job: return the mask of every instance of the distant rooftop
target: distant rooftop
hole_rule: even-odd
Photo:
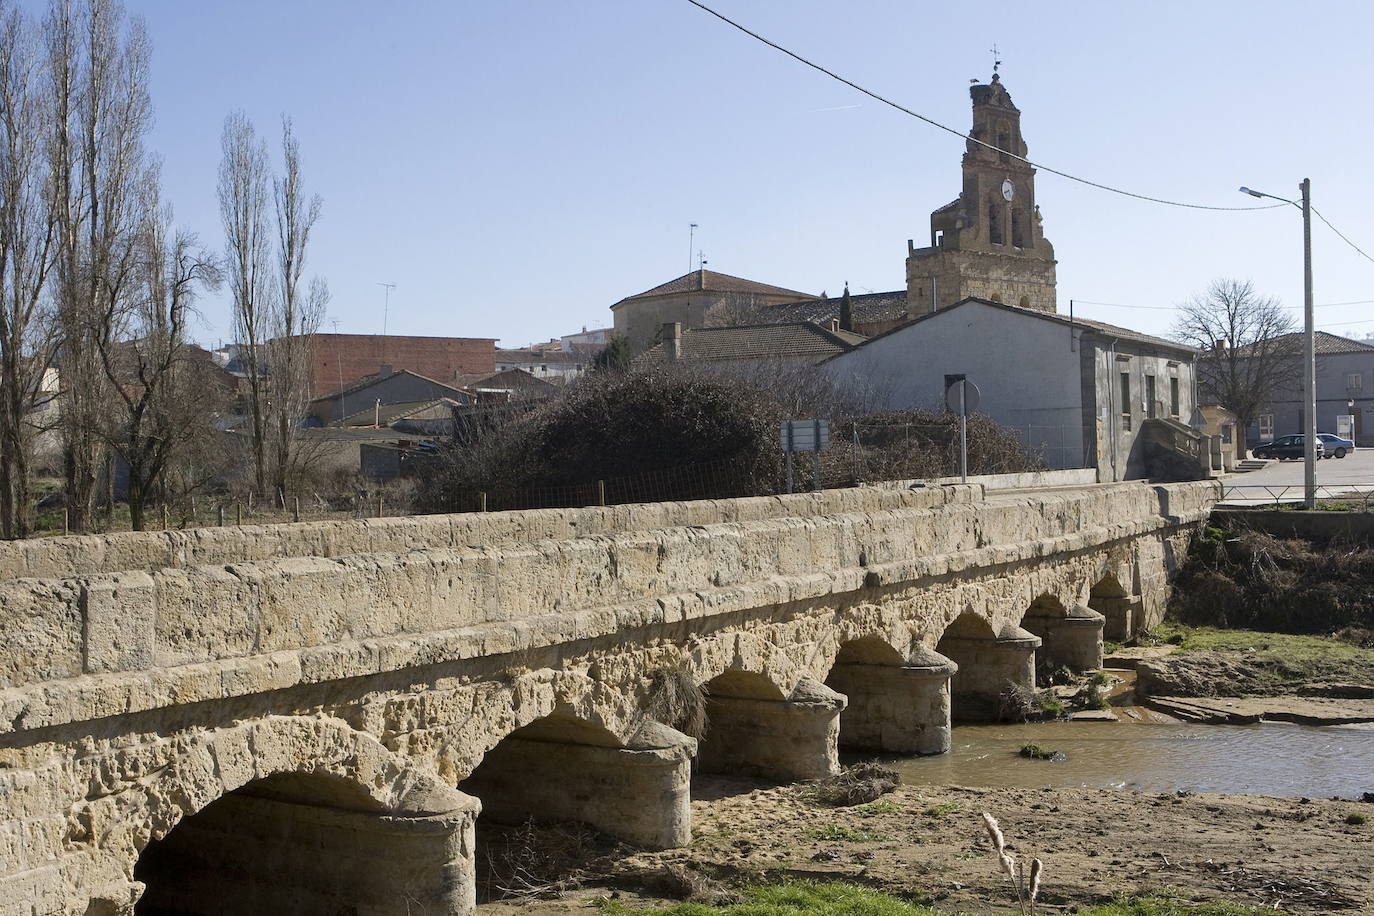
[[[627,297],[612,305],[613,309],[626,302],[659,296],[698,291],[753,293],[760,295],[793,297],[799,299],[811,298],[811,294],[707,270],[703,268],[689,273],[643,292]]]

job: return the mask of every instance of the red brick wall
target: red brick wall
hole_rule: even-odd
[[[397,370],[405,369],[450,385],[458,375],[489,374],[495,372],[495,339],[476,338],[418,337],[339,334],[318,334],[315,338],[312,350],[311,395],[315,397],[336,389],[358,378],[376,373],[385,364]]]

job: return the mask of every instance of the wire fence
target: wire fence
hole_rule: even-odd
[[[416,453],[396,466],[396,478],[326,492],[299,487],[293,494],[240,492],[199,495],[165,503],[153,499],[144,508],[143,529],[152,530],[352,519],[442,513],[489,512],[776,495],[787,491],[782,458],[705,462],[564,484],[517,487],[459,488],[438,497],[416,498],[426,478],[441,472],[443,452]],[[835,489],[896,480],[917,480],[956,477],[960,470],[958,422],[847,424],[835,430],[827,448],[820,452],[798,452],[793,455],[793,491]],[[1065,466],[1077,467],[1082,454],[1077,429],[1031,426],[969,435],[969,474],[1009,473]],[[98,521],[99,531],[131,530],[126,504]],[[58,510],[40,524],[38,534],[67,534],[63,510]]]
[[[1305,501],[1306,492],[1304,484],[1223,484],[1221,498],[1217,505],[1235,507],[1248,507],[1271,506],[1277,508]],[[1316,498],[1319,502],[1328,504],[1324,508],[1368,513],[1374,505],[1374,483],[1344,483],[1331,485],[1317,485]]]

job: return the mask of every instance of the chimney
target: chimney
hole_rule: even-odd
[[[393,366],[389,364],[384,364],[380,366],[378,374],[380,378],[385,378],[395,374],[395,370]]]
[[[664,346],[664,359],[668,362],[680,360],[682,356],[682,324],[678,322],[667,322],[662,325],[662,339]]]

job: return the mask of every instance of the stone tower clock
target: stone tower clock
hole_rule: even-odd
[[[949,306],[970,296],[1051,312],[1056,311],[1054,249],[1043,236],[1039,211],[1035,200],[1034,169],[1025,160],[1028,151],[1021,133],[1020,115],[998,75],[994,75],[989,83],[970,86],[974,119],[962,161],[963,187],[958,199],[931,213],[930,247],[918,249],[909,244],[907,264],[908,309],[914,315]]]

